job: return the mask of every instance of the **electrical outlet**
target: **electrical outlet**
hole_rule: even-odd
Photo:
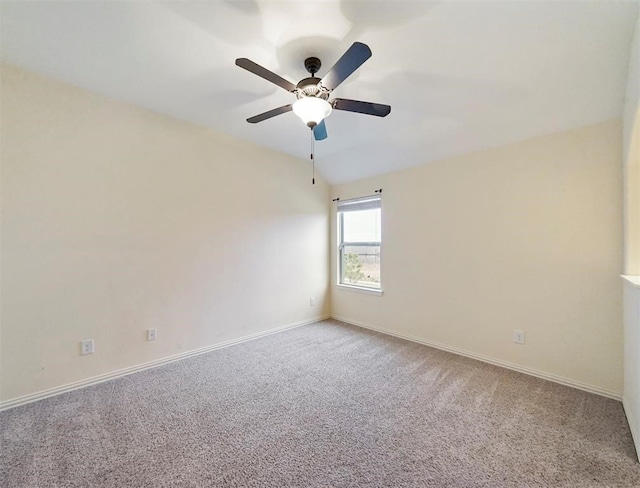
[[[81,343],[81,355],[85,355],[92,354],[95,352],[94,347],[94,340],[92,339],[88,339],[86,340],[82,340]]]
[[[513,337],[513,342],[516,343],[521,344],[525,344],[525,332],[523,331],[518,330],[514,330]]]
[[[312,297],[310,299],[310,305],[311,307],[315,306],[315,299],[316,298]]]
[[[156,340],[157,332],[155,328],[153,328],[147,330],[147,341],[152,341]]]

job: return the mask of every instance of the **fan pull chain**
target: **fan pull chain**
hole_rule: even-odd
[[[315,140],[313,130],[310,131],[311,135],[311,149],[310,158],[312,162],[312,184],[315,185],[315,168],[314,147],[314,142]]]

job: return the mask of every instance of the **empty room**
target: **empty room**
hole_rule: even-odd
[[[352,0],[300,1],[245,0],[189,1],[0,1],[0,487],[508,487],[640,487],[640,1],[374,1]]]

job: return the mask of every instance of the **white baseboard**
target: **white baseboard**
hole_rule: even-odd
[[[630,408],[628,400],[627,400],[624,395],[622,401],[624,409],[630,429],[632,437],[635,446],[637,458],[640,462],[640,431],[638,431],[639,425],[637,422],[632,409]]]
[[[620,393],[608,390],[595,386],[579,382],[571,379],[537,370],[491,357],[483,355],[448,345],[426,340],[413,336],[400,333],[357,321],[344,317],[333,315],[332,318],[339,321],[385,334],[425,345],[431,347],[467,357],[498,366],[571,387],[620,401],[623,399]]]
[[[85,387],[94,385],[141,371],[209,352],[276,333],[320,321],[328,319],[328,316],[321,316],[310,319],[289,324],[208,346],[196,349],[148,362],[114,371],[49,389],[0,402],[0,411],[16,407]]]
[[[159,366],[262,337],[330,318],[356,326],[368,329],[474,359],[582,390],[617,400],[624,402],[622,396],[618,393],[558,376],[458,348],[381,328],[340,316],[320,316],[314,318],[278,327],[235,339],[140,364],[27,395],[0,402],[0,411],[6,410],[60,394],[100,383]],[[637,451],[640,457],[640,432],[636,432],[634,419],[626,405],[625,410],[630,426]]]

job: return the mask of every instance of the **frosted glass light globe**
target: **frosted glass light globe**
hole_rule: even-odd
[[[325,118],[330,115],[332,111],[332,107],[327,101],[320,98],[312,97],[305,97],[297,100],[293,105],[293,111],[306,125],[312,128],[321,122]]]

